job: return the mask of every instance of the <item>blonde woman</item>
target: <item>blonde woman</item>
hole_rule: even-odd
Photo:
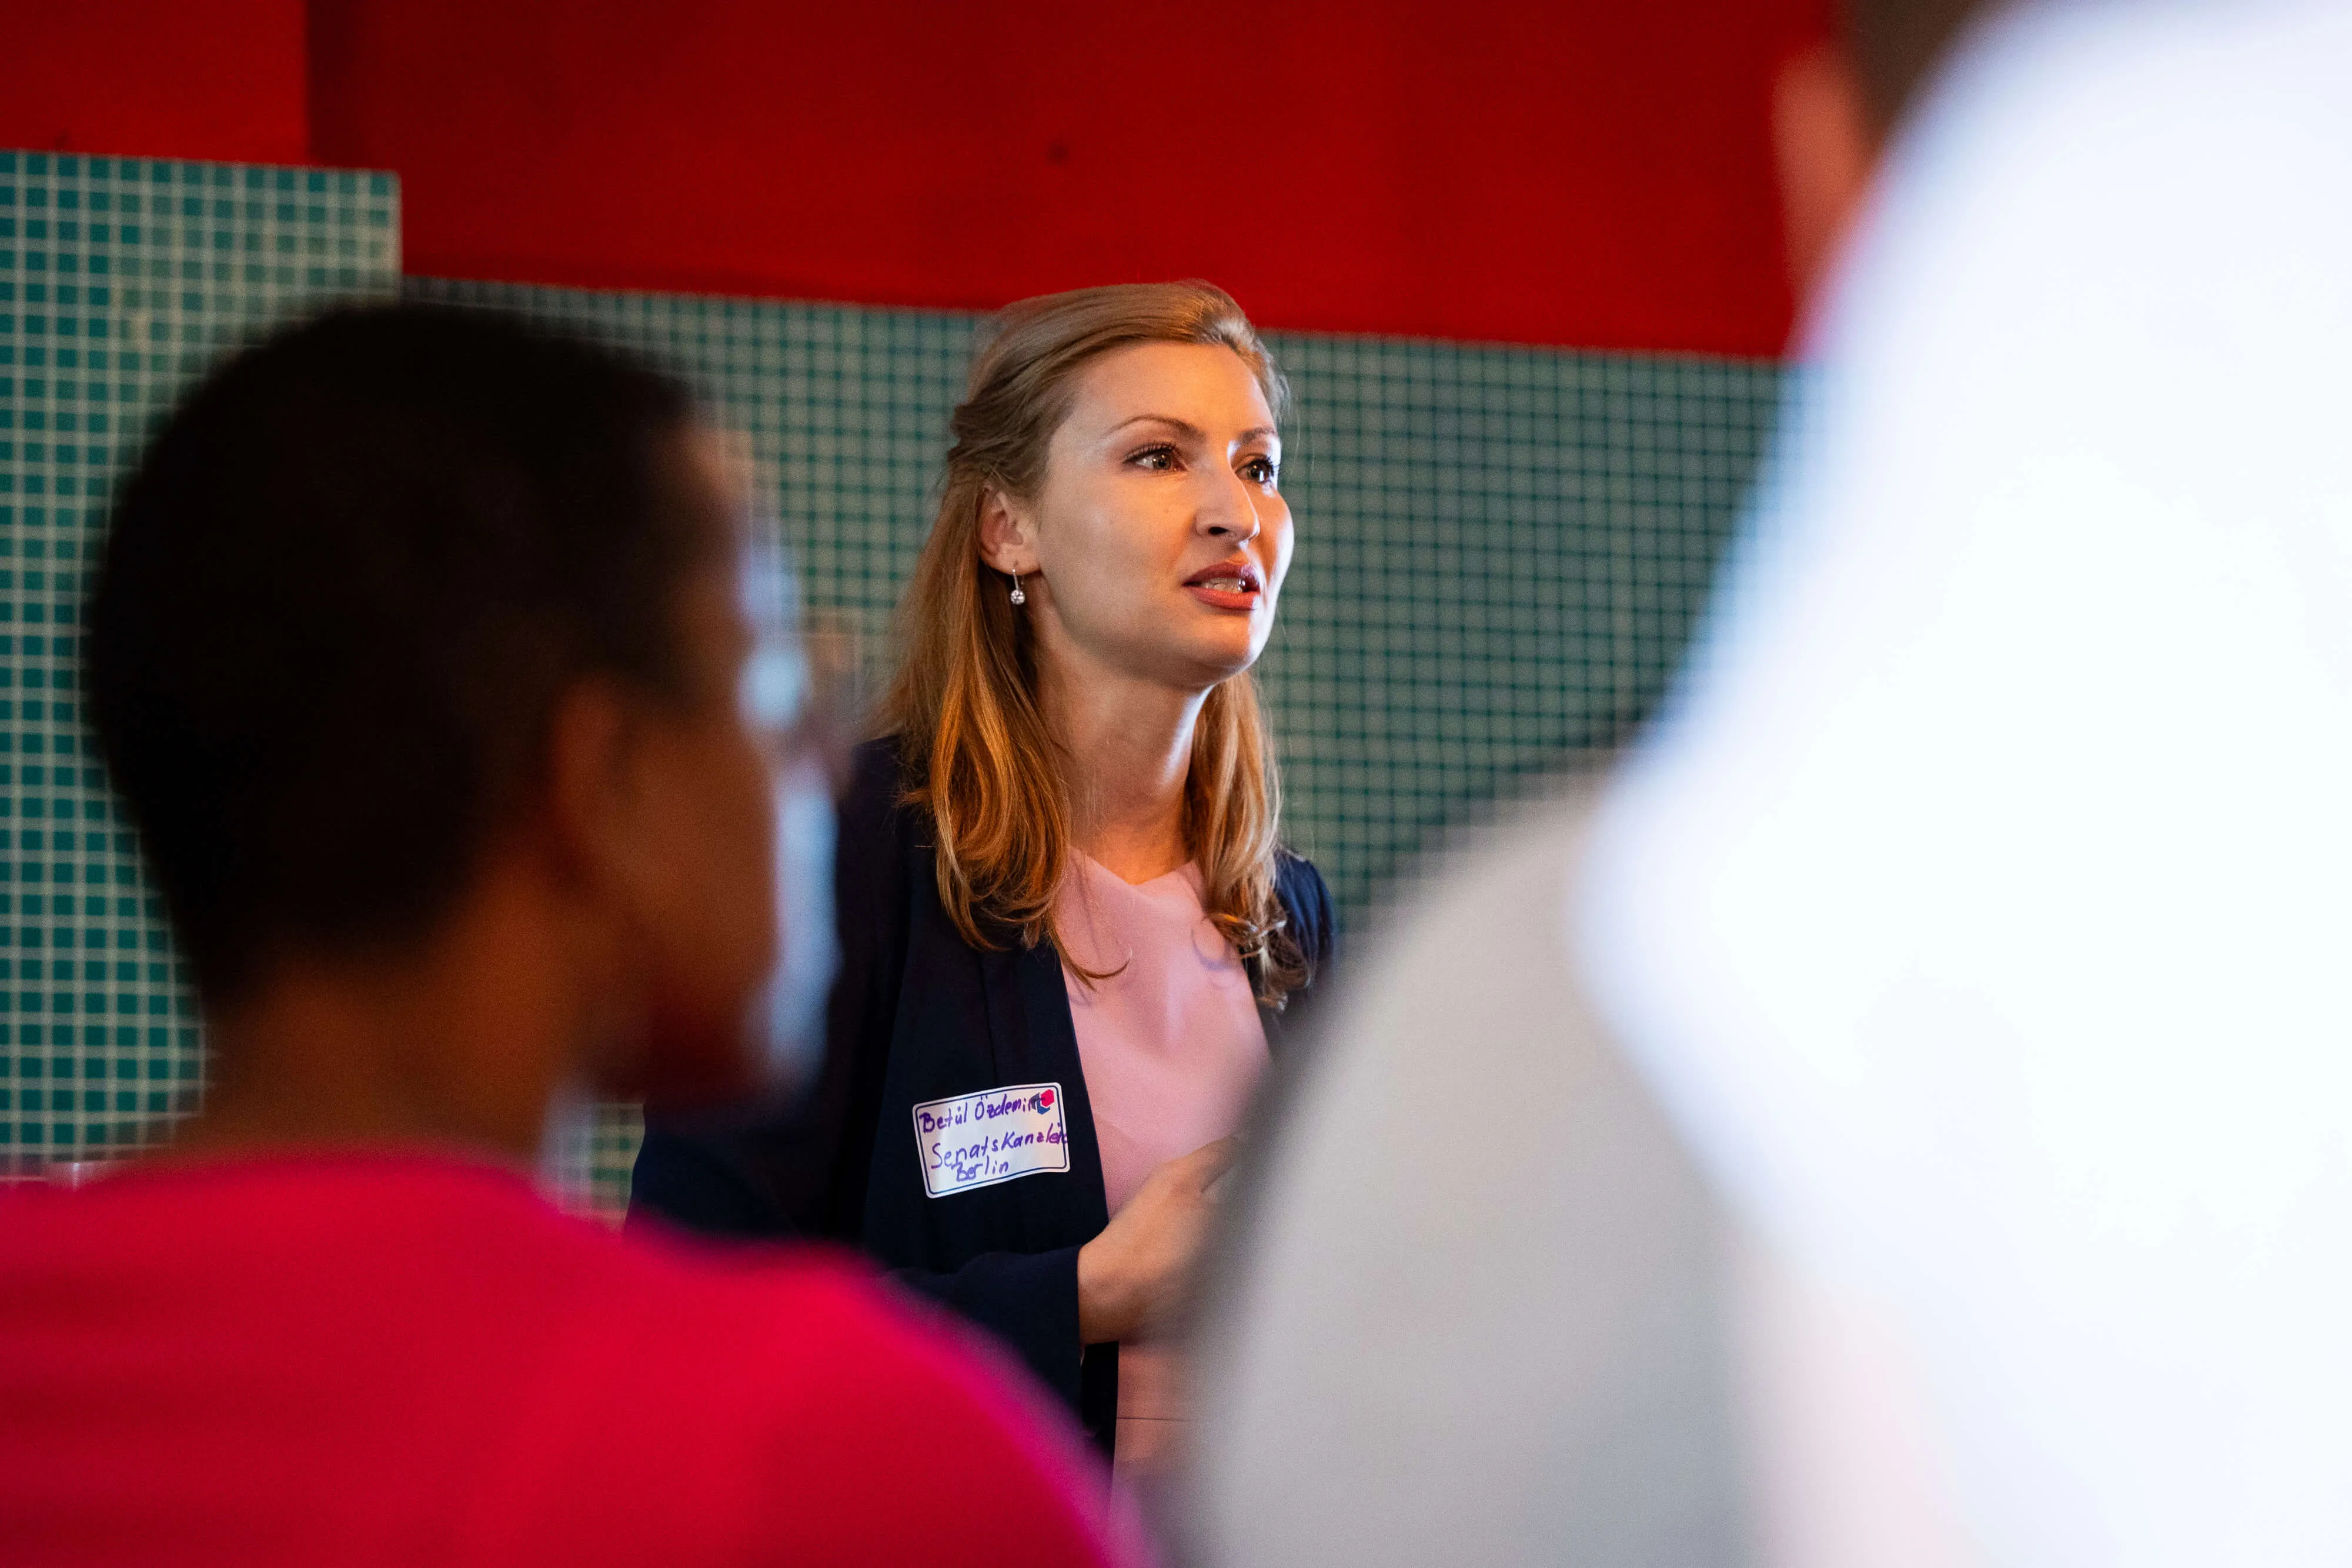
[[[977,353],[953,428],[940,507],[903,605],[905,663],[887,702],[887,736],[864,748],[842,811],[836,882],[843,964],[831,999],[824,1081],[790,1119],[748,1129],[656,1127],[637,1166],[636,1205],[707,1231],[833,1236],[856,1244],[1011,1344],[1126,1468],[1148,1469],[1181,1418],[1167,1354],[1151,1341],[1202,1240],[1212,1184],[1285,1017],[1328,956],[1331,904],[1318,873],[1280,844],[1276,776],[1250,673],[1270,632],[1294,538],[1280,481],[1285,385],[1257,333],[1228,295],[1195,283],[1093,288],[1029,300],[1006,309]]]

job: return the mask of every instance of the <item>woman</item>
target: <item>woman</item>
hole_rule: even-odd
[[[1150,1343],[1200,1244],[1212,1183],[1284,1017],[1328,956],[1329,894],[1311,866],[1278,844],[1276,781],[1249,670],[1265,645],[1291,555],[1293,525],[1278,485],[1284,384],[1257,334],[1231,298],[1202,283],[1084,289],[1015,304],[978,352],[953,428],[940,507],[902,609],[907,645],[880,739],[864,747],[842,810],[836,878],[842,964],[829,1004],[826,1068],[814,1092],[785,1121],[746,1130],[654,1126],[636,1166],[635,1205],[706,1231],[831,1236],[854,1242],[1010,1343],[1127,1466],[1148,1467],[1178,1416],[1166,1354]]]

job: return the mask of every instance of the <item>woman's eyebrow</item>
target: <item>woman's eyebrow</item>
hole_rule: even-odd
[[[1130,425],[1140,423],[1152,423],[1164,425],[1190,439],[1205,444],[1207,437],[1202,430],[1189,422],[1174,416],[1148,413],[1133,415],[1110,427],[1110,434],[1114,434]],[[1279,440],[1279,432],[1271,425],[1251,427],[1239,433],[1235,438],[1237,444],[1261,438]]]
[[[1129,425],[1140,423],[1153,423],[1165,425],[1188,437],[1197,440],[1205,440],[1204,434],[1200,429],[1188,422],[1173,416],[1147,413],[1133,415],[1111,427],[1111,432],[1115,434]]]

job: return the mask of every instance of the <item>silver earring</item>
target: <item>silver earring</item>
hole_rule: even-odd
[[[1026,603],[1026,596],[1021,585],[1020,573],[1013,573],[1013,584],[1010,593],[1010,601],[1015,608]]]

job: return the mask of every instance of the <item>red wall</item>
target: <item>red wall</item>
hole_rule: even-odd
[[[1775,354],[1789,325],[1764,118],[1771,67],[1807,29],[1817,0],[1580,0],[1551,5],[1316,0],[1140,9],[1068,2],[780,5],[773,0],[236,0],[210,6],[198,23],[163,5],[56,3],[59,50],[147,66],[79,72],[23,100],[16,79],[47,74],[27,60],[0,66],[0,142],[195,156],[290,159],[394,169],[403,176],[407,268],[436,275],[967,308],[1090,281],[1193,275],[1215,278],[1271,326],[1623,348]]]
[[[17,0],[7,7],[8,48],[0,52],[0,145],[234,161],[299,162],[309,159],[305,0]]]

